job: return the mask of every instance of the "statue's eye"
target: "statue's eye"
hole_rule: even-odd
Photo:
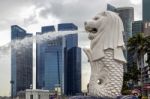
[[[100,17],[95,17],[94,20],[98,20],[99,18]]]

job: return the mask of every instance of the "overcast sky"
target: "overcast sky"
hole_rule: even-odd
[[[135,9],[135,19],[140,21],[142,13],[141,0],[1,0],[0,7],[0,45],[4,45],[10,41],[10,26],[13,25],[18,25],[22,27],[28,31],[30,33],[34,33],[40,31],[41,27],[41,26],[50,25],[55,25],[59,23],[65,22],[72,22],[78,26],[80,30],[83,30],[83,25],[84,21],[89,19],[95,15],[95,14],[100,12],[106,10],[106,6],[108,2],[109,3],[117,7],[123,7],[127,6],[134,7]],[[10,53],[9,51],[5,51],[5,53],[0,53],[0,95],[4,96],[5,95],[10,95]],[[89,79],[90,71],[90,67],[87,61],[85,54],[82,54],[82,87],[84,91],[86,89],[86,85]],[[89,42],[87,38],[87,34],[82,33],[81,35],[79,32],[79,46],[83,48],[89,46]]]

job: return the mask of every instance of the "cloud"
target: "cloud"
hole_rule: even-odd
[[[135,5],[140,5],[142,2],[142,0],[130,0],[131,3]]]
[[[38,20],[36,19],[36,15],[32,14],[34,15],[29,16],[29,17],[24,19],[24,26],[27,26],[32,25],[38,23]]]
[[[68,0],[58,0],[59,2],[51,0],[49,0],[48,3],[45,4],[45,3],[40,4],[40,6],[38,6],[43,8],[43,10],[41,10],[40,15],[41,17],[46,18],[48,17],[46,16],[52,15],[56,17],[62,21],[60,22],[72,22],[78,25],[78,26],[82,26],[83,28],[83,25],[84,21],[88,19],[97,13],[103,10],[105,10],[106,4],[105,2],[101,2],[100,0],[91,0],[93,1],[87,0],[72,0],[71,2]],[[38,3],[37,5],[39,5]]]

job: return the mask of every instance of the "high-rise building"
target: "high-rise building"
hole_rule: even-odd
[[[114,5],[108,4],[107,5],[107,10],[109,11],[116,12],[117,11],[116,7],[112,6]]]
[[[142,7],[143,7],[142,11],[143,9],[142,13],[143,11],[143,27],[144,37],[149,37],[150,35],[150,15],[149,11],[150,7],[150,0],[142,0],[143,4]],[[150,69],[149,68],[150,64],[146,65],[147,64],[143,64],[145,65],[142,70],[143,76],[143,80],[145,91],[149,96],[150,93],[148,88],[150,81],[150,74],[149,76]],[[150,56],[150,53],[149,50],[144,56],[144,62],[145,60],[145,55],[146,55],[149,60]]]
[[[143,26],[144,36],[146,37],[150,36],[150,15],[149,10],[150,6],[148,5],[150,5],[150,1],[148,0],[142,0],[143,2],[143,6],[142,4],[143,10]]]
[[[39,89],[46,89],[43,87],[47,86],[45,84],[45,77],[46,79],[45,74],[45,67],[46,69],[45,64],[45,60],[46,62],[45,56],[51,52],[49,50],[49,52],[47,51],[46,53],[46,49],[49,49],[47,48],[53,45],[50,43],[54,43],[51,41],[45,41],[43,42],[37,42],[36,45],[36,67],[37,65],[36,72],[36,81],[37,79],[36,84],[36,88]],[[41,33],[37,33],[37,35],[41,35],[48,32],[54,32],[55,30],[54,26],[46,26],[42,27]],[[58,66],[52,66],[55,68]],[[53,76],[54,75],[49,75],[55,77],[55,75]],[[48,59],[47,61],[49,61]],[[57,80],[57,77],[56,78]]]
[[[134,21],[132,24],[132,35],[134,36],[139,33],[143,33],[143,21]]]
[[[56,85],[60,85],[62,87],[64,84],[64,79],[63,81],[64,75],[64,47],[62,42],[63,40],[62,38],[58,38],[58,39],[51,41],[49,41],[37,46],[37,89],[54,90],[54,89]]]
[[[150,35],[150,20],[149,22],[147,21],[145,22],[144,23],[144,27],[143,25],[144,33],[144,37],[149,37]]]
[[[79,46],[78,45],[78,35],[76,34],[69,34],[65,36],[65,41],[67,49],[68,50],[73,47]],[[72,23],[61,23],[63,24],[58,24],[58,31],[73,31],[78,30],[78,27],[76,26]]]
[[[37,44],[37,88],[39,89],[54,90],[56,86],[57,87],[60,86],[61,88],[62,94],[73,94],[80,93],[81,91],[81,50],[82,49],[78,48],[78,35],[76,34],[69,34],[64,36],[56,38],[55,40],[49,40],[42,43]],[[71,23],[64,23],[58,25],[58,31],[70,31],[77,30],[77,26]],[[55,31],[55,27],[53,26],[46,26],[42,27],[42,33],[38,34],[39,35],[44,33],[53,32]],[[77,81],[73,83],[69,85],[69,83],[75,81],[76,79]],[[71,88],[74,87],[74,89],[70,91],[69,88]],[[72,70],[72,72],[69,72],[69,70]],[[68,80],[70,76],[70,78],[72,79]]]
[[[143,21],[133,21],[132,24],[132,36],[134,36],[139,33],[143,33]],[[126,61],[128,61],[127,65],[130,66],[127,68],[129,68],[134,65],[135,65],[135,61],[134,58],[135,60],[134,55],[134,51],[128,51],[128,60]]]
[[[145,22],[146,21],[150,21],[150,15],[149,11],[150,7],[150,0],[142,0],[143,2],[143,21]]]
[[[50,32],[54,32],[55,31],[55,27],[53,26],[43,26],[41,30],[42,34],[45,33]]]
[[[22,91],[26,89],[29,89],[31,84],[32,84],[32,42],[30,45],[29,43],[27,47],[23,45],[19,45],[19,47],[18,49],[17,47],[18,45],[14,44],[11,48],[11,76],[12,90],[11,94],[14,96],[16,96],[19,91]],[[31,34],[27,34],[25,30],[18,26],[17,25],[13,25],[12,27],[11,25],[11,39],[13,43],[15,39],[16,40],[21,40],[25,38],[25,37],[29,37],[33,36]]]
[[[123,22],[124,28],[124,35],[125,39],[125,43],[126,45],[128,40],[131,36],[132,38],[132,23],[134,20],[134,8],[132,7],[120,7],[122,8],[117,8],[117,13],[118,11],[119,15],[121,18]]]
[[[65,82],[64,89],[64,94],[69,95],[74,95],[78,93],[81,93],[81,48],[78,47],[78,35],[76,34],[69,34],[65,36],[65,40],[66,44],[65,49],[65,77],[64,84]],[[73,31],[79,29],[74,24],[70,23],[62,23],[64,24],[59,24],[58,26],[58,30],[61,31]]]
[[[70,95],[74,95],[78,93],[81,93],[81,48],[77,47],[72,47],[74,48],[69,49],[66,54],[67,65],[66,63],[65,68],[65,72],[66,70],[65,75],[65,94]]]

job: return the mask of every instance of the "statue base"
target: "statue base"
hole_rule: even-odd
[[[127,96],[119,96],[116,98],[100,97],[90,96],[75,96],[68,98],[71,99],[139,99],[137,97],[129,95],[125,95]]]

